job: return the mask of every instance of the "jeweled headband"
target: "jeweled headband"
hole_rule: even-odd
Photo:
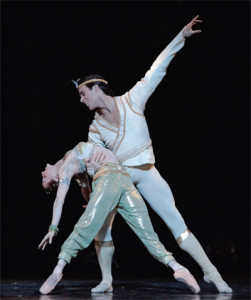
[[[102,79],[92,79],[88,80],[80,84],[77,83],[79,82],[72,80],[72,81],[76,87],[77,88],[79,88],[83,85],[93,82],[98,82],[96,81],[105,82],[103,83],[108,84],[108,82],[106,80]]]

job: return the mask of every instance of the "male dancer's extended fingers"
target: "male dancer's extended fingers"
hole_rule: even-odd
[[[103,153],[101,153],[101,155],[99,157],[98,162],[99,164],[103,162],[106,157],[107,156]]]
[[[98,152],[97,152],[93,159],[94,159],[95,164],[97,162]]]
[[[89,165],[93,164],[96,156],[96,154],[94,155],[90,158],[88,160]]]
[[[201,33],[203,31],[201,30],[197,30],[193,31],[193,34]]]
[[[200,16],[198,15],[190,22],[191,26],[198,24],[196,23],[200,23],[203,21],[201,20],[196,19]]]
[[[100,155],[99,151],[95,156],[95,163],[98,163]]]
[[[198,19],[199,15],[196,15],[192,20],[192,22],[196,21]]]

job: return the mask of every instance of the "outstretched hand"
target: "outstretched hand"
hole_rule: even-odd
[[[49,231],[45,236],[43,240],[41,242],[38,247],[38,249],[41,249],[41,247],[43,251],[46,246],[49,241],[49,244],[53,243],[52,242],[53,236],[54,238],[55,232],[53,231]]]
[[[200,23],[203,21],[198,19],[199,17],[199,15],[196,16],[196,17],[191,20],[192,21],[188,23],[184,28],[182,33],[184,38],[190,37],[191,36],[195,34],[197,34],[201,32],[201,30],[193,30],[192,27],[198,23]]]

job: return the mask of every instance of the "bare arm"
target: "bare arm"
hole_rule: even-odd
[[[69,189],[69,185],[65,184],[59,184],[59,185],[56,198],[53,205],[53,211],[52,220],[51,224],[57,227],[60,221],[62,213],[62,210],[66,195]]]
[[[59,173],[60,181],[59,179],[59,184],[56,196],[56,198],[53,205],[53,210],[51,226],[49,227],[49,231],[45,236],[39,245],[38,248],[44,250],[44,249],[48,242],[51,244],[53,238],[56,234],[58,232],[51,227],[57,228],[61,218],[63,206],[67,192],[68,192],[69,188],[70,181],[74,174],[73,172],[73,168],[70,168],[68,165],[66,169],[64,165],[60,169]]]

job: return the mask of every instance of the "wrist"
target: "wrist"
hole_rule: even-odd
[[[49,228],[49,232],[51,232],[51,231],[55,233],[55,237],[59,231],[58,227],[54,225],[50,225]]]

